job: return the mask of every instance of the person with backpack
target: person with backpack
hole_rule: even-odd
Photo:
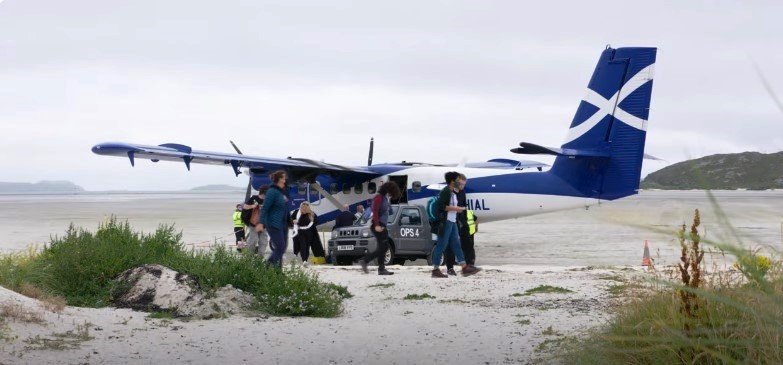
[[[259,225],[260,210],[263,205],[266,193],[269,187],[265,185],[259,188],[258,194],[250,197],[245,202],[241,216],[242,221],[247,228],[246,231],[247,236],[246,241],[246,247],[250,253],[257,254],[264,256],[268,242],[268,238]]]
[[[243,248],[245,244],[245,225],[243,222],[241,217],[243,208],[243,204],[237,204],[234,212],[232,216],[234,232],[235,236],[235,244],[237,251],[241,252],[241,248]]]
[[[377,241],[376,250],[365,255],[359,262],[365,275],[369,273],[368,264],[372,259],[377,259],[378,265],[378,275],[392,275],[395,273],[385,270],[384,257],[388,247],[388,231],[386,227],[391,210],[391,206],[390,199],[399,199],[401,195],[400,189],[396,182],[390,181],[382,184],[372,201],[372,231]]]
[[[477,230],[477,222],[478,218],[475,215],[473,210],[468,209],[458,214],[457,219],[458,228],[461,246],[467,264],[474,266],[475,262],[474,235]],[[463,207],[467,207],[467,201],[465,189],[467,180],[464,174],[459,174],[459,191],[457,194],[458,206]],[[444,253],[447,270],[448,275],[456,276],[456,272],[454,271],[455,255],[448,245]]]
[[[270,174],[270,179],[273,184],[267,191],[260,213],[260,231],[262,232],[266,229],[270,239],[271,253],[267,261],[268,264],[282,269],[282,263],[284,254],[287,248],[288,230],[290,219],[288,212],[288,199],[286,191],[287,173],[283,170],[277,170]]]
[[[472,275],[482,270],[466,263],[464,259],[464,254],[461,247],[457,224],[457,216],[459,212],[464,212],[467,208],[458,206],[457,193],[459,190],[459,172],[451,171],[445,174],[444,178],[447,184],[440,192],[435,203],[435,212],[437,215],[437,220],[435,224],[435,231],[438,237],[437,243],[433,251],[432,258],[432,262],[433,268],[431,276],[434,278],[446,278],[449,276],[443,273],[439,267],[441,263],[443,251],[447,245],[451,248],[455,255],[456,263],[460,264],[462,268],[462,275],[467,276]]]

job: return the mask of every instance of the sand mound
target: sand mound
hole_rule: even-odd
[[[123,272],[117,279],[121,288],[128,288],[115,301],[115,305],[122,308],[129,308],[145,311],[167,311],[178,317],[212,318],[246,311],[255,301],[253,296],[233,287],[228,285],[208,294],[202,291],[195,278],[175,271],[161,265],[146,265]]]

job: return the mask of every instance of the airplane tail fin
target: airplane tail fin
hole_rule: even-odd
[[[602,53],[588,85],[586,95],[579,105],[564,143],[560,148],[551,148],[525,143],[511,151],[519,153],[542,153],[558,155],[550,171],[586,196],[611,200],[635,194],[639,186],[653,81],[654,67],[657,49],[638,47],[614,49],[607,47]]]

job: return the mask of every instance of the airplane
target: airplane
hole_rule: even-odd
[[[237,153],[199,151],[183,144],[167,143],[158,146],[111,142],[97,144],[91,149],[95,154],[128,158],[133,167],[136,159],[183,162],[189,171],[192,164],[230,166],[237,177],[244,170],[250,177],[248,191],[270,183],[268,174],[281,168],[289,175],[289,202],[291,210],[297,208],[301,202],[308,201],[319,218],[318,230],[329,231],[346,203],[353,212],[358,204],[366,205],[384,181],[397,182],[403,193],[398,203],[424,205],[444,187],[444,172],[455,170],[464,174],[469,178],[466,190],[468,205],[485,223],[568,209],[585,208],[604,200],[610,201],[637,194],[640,183],[642,160],[649,157],[644,151],[657,48],[649,47],[612,48],[608,45],[601,53],[589,83],[585,97],[580,101],[564,142],[559,148],[522,142],[510,152],[526,155],[539,154],[556,156],[551,166],[539,162],[498,158],[479,163],[462,163],[446,165],[412,162],[373,164],[372,157],[374,140],[370,142],[370,151],[367,166],[345,166],[304,158],[289,157],[284,159],[244,155],[231,141]]]

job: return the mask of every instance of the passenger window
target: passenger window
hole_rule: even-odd
[[[367,190],[369,194],[375,194],[376,192],[376,183],[372,182],[369,182],[368,184],[368,188]]]
[[[307,195],[305,183],[299,183],[297,186],[297,191],[298,195],[302,195],[306,196]]]
[[[412,184],[412,191],[417,193],[421,191],[421,182],[419,181],[414,181]]]
[[[420,213],[418,209],[412,208],[407,208],[402,210],[401,217],[401,223],[408,225],[421,225],[422,222]]]
[[[331,194],[335,194],[339,192],[339,188],[337,183],[331,183],[330,186],[330,192]]]
[[[364,184],[360,183],[356,185],[355,184],[354,191],[357,194],[362,194],[363,192],[363,185]]]
[[[349,184],[345,183],[343,185],[343,191],[342,189],[343,194],[349,194],[351,190],[351,186]]]

